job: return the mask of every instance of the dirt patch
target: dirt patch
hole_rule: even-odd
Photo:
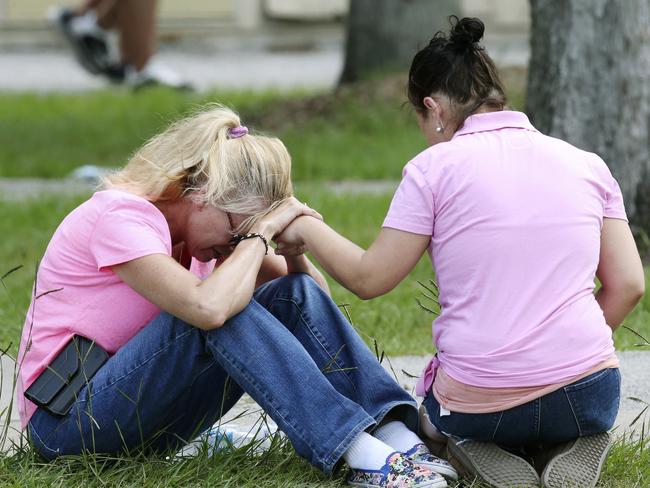
[[[243,118],[252,126],[269,128],[274,131],[280,131],[292,127],[300,126],[315,119],[326,121],[335,121],[337,117],[341,115],[340,107],[352,103],[359,105],[368,105],[374,103],[404,104],[408,107],[407,90],[408,73],[396,73],[381,78],[362,81],[338,87],[334,91],[317,95],[291,98],[287,98],[250,113],[244,110]],[[522,109],[527,77],[527,67],[505,67],[499,71],[514,109]]]
[[[303,97],[289,98],[267,105],[264,109],[242,114],[242,118],[253,126],[270,128],[274,131],[279,131],[292,127],[300,126],[315,119],[327,121],[334,121],[341,114],[340,107],[352,103],[359,105],[374,103],[406,103],[406,74],[395,74],[381,79],[364,81],[336,88],[333,92]]]

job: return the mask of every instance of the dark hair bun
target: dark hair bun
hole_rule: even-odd
[[[449,37],[450,42],[460,47],[470,47],[479,42],[483,36],[485,27],[482,21],[477,18],[465,18],[458,20],[458,18],[453,15],[450,19],[452,23],[452,28]]]

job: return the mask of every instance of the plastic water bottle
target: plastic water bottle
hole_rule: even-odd
[[[235,424],[216,424],[196,439],[179,450],[175,457],[180,458],[195,457],[205,445],[208,450],[208,455],[212,456],[215,452],[246,448],[249,449],[250,454],[258,455],[264,452],[270,448],[274,435],[281,435],[274,426],[270,428],[265,425],[258,425],[247,428]]]

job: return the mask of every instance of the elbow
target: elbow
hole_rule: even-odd
[[[376,297],[374,296],[377,296],[364,290],[357,290],[352,292],[360,299],[364,301],[369,300]]]
[[[220,316],[212,316],[210,320],[206,320],[201,328],[206,331],[216,329],[222,327],[225,323],[226,319],[224,317]]]
[[[635,304],[639,302],[643,297],[645,293],[645,282],[646,281],[642,280],[637,282],[630,288],[629,292],[631,297]]]
[[[364,301],[372,299],[382,295],[386,293],[386,291],[383,291],[372,285],[368,282],[360,282],[351,290],[357,297]]]
[[[639,273],[637,277],[627,280],[621,284],[621,292],[632,305],[636,305],[640,301],[644,295],[645,291],[645,278],[643,273]]]
[[[645,281],[642,279],[637,279],[618,283],[616,286],[607,287],[604,283],[603,286],[612,296],[616,296],[620,302],[628,304],[633,307],[641,300],[645,293]]]
[[[228,318],[225,311],[217,307],[208,307],[203,304],[199,304],[196,309],[197,311],[197,316],[193,325],[202,330],[208,331],[222,327]]]

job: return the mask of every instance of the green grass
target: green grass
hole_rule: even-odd
[[[345,486],[344,472],[339,472],[333,477],[327,477],[296,456],[286,441],[275,442],[268,451],[258,456],[252,456],[245,447],[234,451],[218,452],[210,456],[204,448],[197,457],[180,461],[173,461],[160,457],[144,456],[111,458],[100,456],[80,456],[61,458],[51,463],[45,463],[30,450],[23,447],[13,456],[0,456],[0,487],[38,488],[50,485],[54,487],[175,487],[264,488],[329,488]],[[622,438],[615,443],[605,464],[598,488],[647,488],[650,477],[650,444],[647,438],[636,439]],[[468,481],[459,483],[450,483],[450,488],[488,488],[484,484]]]
[[[28,94],[19,95],[7,94],[0,95],[0,177],[64,177],[73,169],[84,164],[114,167],[123,165],[130,154],[145,141],[181,115],[208,101],[216,101],[216,97],[203,97],[161,89],[153,89],[139,93],[116,91],[100,91],[87,94],[54,94],[50,95]],[[224,96],[228,103],[243,109],[254,106],[262,107],[275,97],[272,93],[256,94],[240,92]]]
[[[71,457],[44,464],[31,450],[21,449],[16,456],[0,456],[0,487],[41,487],[51,485],[55,487],[175,487],[217,487],[221,488],[258,487],[280,488],[297,487],[313,487],[328,488],[342,485],[341,476],[330,479],[297,457],[287,442],[279,442],[262,456],[252,456],[244,449],[227,452],[217,452],[211,457],[205,451],[195,458],[179,461],[167,460],[161,457],[139,456],[134,458],[78,457]]]
[[[65,177],[76,167],[86,164],[111,167],[123,166],[131,153],[150,137],[163,129],[171,121],[208,102],[220,102],[233,107],[242,114],[242,121],[251,128],[282,137],[294,159],[294,179],[399,178],[402,165],[425,147],[410,109],[402,108],[400,99],[383,100],[371,110],[354,94],[342,94],[335,102],[337,106],[311,106],[319,97],[290,98],[286,95],[243,93],[216,93],[201,96],[164,90],[149,90],[137,93],[108,91],[81,95],[69,94],[41,95],[0,95],[0,177]]]
[[[235,108],[241,115],[244,123],[254,129],[279,136],[286,144],[293,158],[293,176],[295,180],[384,179],[399,179],[403,165],[425,147],[425,141],[419,133],[413,112],[405,103],[404,75],[379,82],[373,81],[340,90],[334,94],[219,92],[201,95],[154,89],[137,92],[103,91],[81,94],[0,94],[0,177],[65,177],[76,167],[86,164],[111,167],[121,166],[140,145],[180,116],[208,102],[219,102]],[[522,90],[523,81],[520,75],[512,77],[511,99],[515,108],[523,107]]]

